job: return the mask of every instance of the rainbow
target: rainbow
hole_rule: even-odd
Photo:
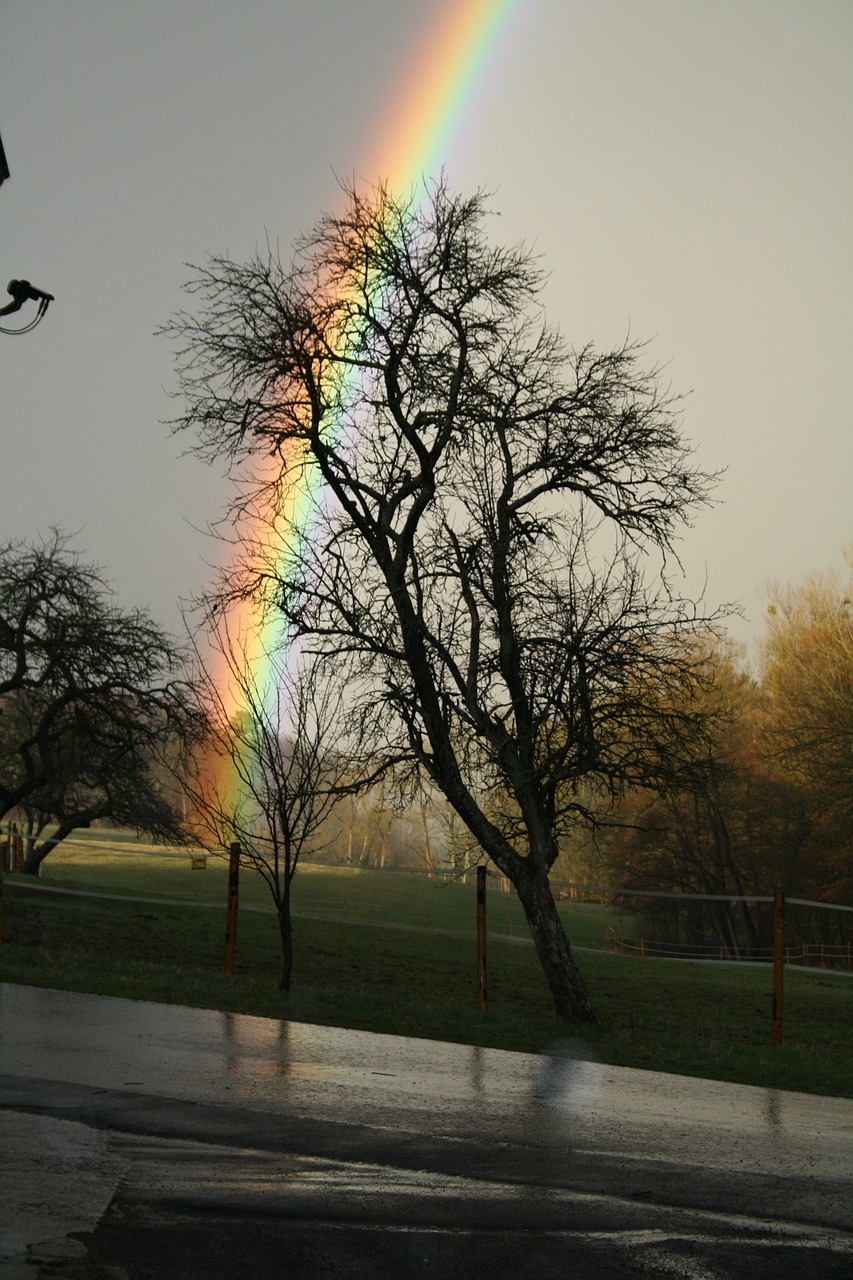
[[[393,194],[412,194],[416,204],[424,192],[424,181],[451,169],[477,128],[504,68],[539,0],[443,0],[421,41],[416,59],[404,68],[385,118],[387,122],[370,148],[363,169],[371,182],[382,181]],[[275,697],[276,661],[286,643],[279,614],[261,602],[236,610],[229,621],[229,637],[236,643],[243,668],[239,674],[222,663],[211,672],[222,704],[229,717],[243,710],[245,682],[265,701]],[[293,483],[276,530],[264,511],[243,532],[265,563],[280,563],[293,548],[293,537],[310,537],[310,512],[317,495],[311,492],[309,483]],[[300,456],[294,454],[290,465],[298,475]],[[239,796],[233,795],[233,806],[239,805]]]
[[[401,77],[392,111],[386,113],[388,124],[375,143],[366,170],[371,179],[379,175],[391,191],[401,193],[421,186],[423,177],[437,177],[442,168],[451,168],[476,130],[507,61],[535,7],[536,0],[445,0],[423,41],[419,55]]]

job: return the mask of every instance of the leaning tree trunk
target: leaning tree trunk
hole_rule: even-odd
[[[568,938],[554,900],[546,869],[531,867],[528,862],[514,881],[514,886],[526,916],[540,963],[549,986],[558,1016],[571,1023],[598,1023],[599,1019],[574,958]]]
[[[38,877],[41,873],[41,865],[60,841],[56,839],[47,839],[40,844],[32,843],[23,864],[23,873]]]
[[[57,847],[75,830],[85,830],[92,826],[92,818],[81,814],[76,814],[59,822],[51,835],[38,844],[38,833],[33,837],[31,829],[27,834],[29,841],[29,849],[23,865],[24,873],[40,877],[42,863],[53,850]]]

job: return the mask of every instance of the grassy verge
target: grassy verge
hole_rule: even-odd
[[[223,914],[213,910],[64,898],[6,884],[4,944],[0,948],[0,980],[85,991],[525,1051],[543,1051],[565,1040],[568,1030],[552,1016],[547,992],[532,948],[492,939],[489,949],[489,1013],[476,1010],[473,941],[425,931],[400,931],[336,921],[297,920],[295,986],[287,998],[276,990],[279,955],[274,920],[246,912],[239,922],[237,973],[230,979],[221,974]],[[605,1062],[765,1086],[853,1096],[853,981],[837,975],[789,972],[786,978],[786,1041],[779,1051],[770,1046],[770,975],[766,969],[677,963],[585,952],[580,961],[604,1025],[580,1033],[587,1053]]]

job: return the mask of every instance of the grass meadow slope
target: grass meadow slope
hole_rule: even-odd
[[[564,1045],[568,1031],[551,1013],[549,996],[515,899],[493,890],[488,896],[488,1013],[479,1013],[476,1002],[473,886],[397,872],[304,866],[294,882],[296,960],[291,994],[277,992],[278,940],[265,886],[252,874],[242,874],[236,973],[227,978],[222,971],[226,867],[210,858],[205,871],[191,871],[189,856],[120,851],[105,840],[58,850],[43,867],[42,887],[112,894],[116,898],[90,898],[43,892],[24,876],[5,876],[4,941],[0,949],[0,981],[26,983],[525,1051],[543,1051]],[[853,979],[826,971],[786,971],[785,1042],[779,1050],[770,1044],[771,976],[767,968],[632,958],[600,949],[608,925],[618,927],[618,918],[605,905],[570,903],[562,906],[573,945],[584,949],[580,961],[603,1021],[600,1029],[583,1029],[581,1051],[604,1062],[766,1086],[853,1096]],[[149,901],[121,901],[134,895]]]

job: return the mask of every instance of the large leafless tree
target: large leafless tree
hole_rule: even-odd
[[[697,624],[696,611],[672,595],[666,570],[677,535],[707,494],[711,478],[695,468],[680,430],[678,408],[631,343],[612,351],[569,348],[541,314],[541,269],[525,249],[492,247],[485,234],[486,199],[456,197],[439,183],[419,202],[350,190],[344,214],[323,219],[287,264],[269,254],[244,264],[214,258],[190,283],[195,309],[173,321],[185,408],[176,425],[196,432],[196,449],[205,459],[229,459],[241,479],[233,514],[248,530],[264,512],[288,554],[265,557],[262,540],[248,541],[244,575],[222,583],[222,593],[275,596],[291,628],[337,659],[354,736],[379,766],[416,769],[442,792],[489,857],[511,881],[522,903],[558,1014],[578,1022],[596,1017],[553,900],[548,878],[563,828],[585,814],[589,788],[614,789],[657,768],[680,730],[665,688],[688,679],[678,638]],[[322,493],[311,512],[293,505],[294,494]]]

